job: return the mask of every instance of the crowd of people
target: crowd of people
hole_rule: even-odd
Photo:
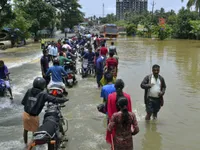
[[[65,39],[61,44],[61,39],[56,43],[53,41],[47,45],[45,45],[42,40],[41,47],[43,50],[43,55],[40,60],[42,77],[38,77],[34,80],[32,88],[27,91],[22,101],[22,105],[24,105],[23,121],[24,127],[24,141],[26,145],[28,143],[27,136],[28,131],[35,132],[39,126],[39,120],[38,116],[43,108],[46,101],[58,101],[62,102],[66,101],[66,98],[56,98],[43,91],[44,89],[56,84],[63,88],[66,97],[68,93],[65,85],[63,82],[63,76],[65,76],[69,73],[63,68],[64,62],[75,63],[77,56],[75,52],[79,51],[82,62],[83,64],[86,59],[89,62],[94,64],[97,87],[101,89],[100,96],[104,101],[97,107],[98,111],[106,115],[107,117],[107,124],[106,141],[110,144],[112,150],[133,150],[133,141],[132,136],[137,134],[139,132],[139,128],[136,116],[132,111],[132,104],[130,95],[123,91],[125,84],[122,79],[117,79],[119,59],[116,46],[111,41],[111,46],[107,48],[106,40],[101,38],[96,35],[92,41],[84,38],[80,38]],[[145,90],[144,101],[147,113],[145,119],[150,121],[152,114],[155,120],[159,111],[164,102],[163,97],[165,93],[166,86],[164,78],[159,75],[160,67],[159,65],[152,65],[152,74],[145,77],[141,84],[141,88]],[[6,84],[12,100],[12,91],[9,84],[9,74],[8,69],[2,60],[0,60],[0,79],[6,80]],[[78,50],[77,45],[81,45],[84,47],[80,50]],[[49,65],[52,60],[53,66]]]

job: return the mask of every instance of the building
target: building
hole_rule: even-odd
[[[144,11],[147,11],[148,5],[148,0],[116,0],[116,15],[118,20],[123,20],[124,18],[124,14],[127,13],[135,12],[140,13]]]

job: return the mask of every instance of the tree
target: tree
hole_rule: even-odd
[[[24,6],[24,10],[29,16],[32,21],[32,26],[31,24],[30,31],[32,32],[36,35],[37,35],[37,31],[46,28],[52,28],[53,24],[56,23],[55,18],[55,8],[41,0],[30,0],[32,1],[28,1],[28,3]]]
[[[106,17],[102,18],[100,19],[102,20],[100,20],[102,24],[110,23],[111,24],[115,22],[116,21],[116,17],[113,13],[111,14],[107,14]]]
[[[69,0],[68,6],[67,10],[65,7],[64,10],[62,12],[61,17],[62,15],[61,20],[61,24],[63,30],[66,26],[67,27],[71,28],[84,20],[84,14],[79,10],[81,7],[81,5],[76,1],[78,0]]]
[[[9,25],[9,27],[14,28],[16,28],[21,29],[19,30],[23,32],[25,37],[28,38],[30,35],[28,31],[32,25],[32,21],[30,20],[28,20],[28,15],[23,11],[18,8],[16,8],[15,7],[14,12],[16,16],[16,19],[12,20]]]
[[[191,20],[197,20],[198,16],[198,13],[196,12],[191,12],[190,10],[186,9],[183,6],[183,8],[179,10],[177,17],[177,20],[173,28],[174,28],[174,37],[177,38],[184,38],[182,39],[192,38],[193,34],[189,32],[193,29],[192,28],[189,22]]]
[[[194,34],[194,35],[196,38],[198,40],[200,36],[200,20],[190,20],[189,22],[192,28],[193,29],[189,32],[193,34]]]
[[[82,22],[84,18],[84,14],[80,11],[81,7],[81,6],[78,2],[78,0],[46,0],[44,1],[50,4],[56,8],[58,9],[58,10],[61,14],[61,27],[63,31],[65,27],[67,27],[72,28],[73,26],[78,24],[78,23]]]
[[[126,30],[128,36],[135,35],[137,30],[137,29],[136,25],[132,24],[128,24],[130,25],[127,25]]]
[[[200,0],[188,0],[187,5],[188,8],[192,8],[190,7],[195,6],[196,11],[199,13],[199,17],[200,15]],[[181,0],[182,2],[185,0]]]
[[[6,24],[10,22],[11,20],[15,18],[15,16],[12,11],[11,7],[10,0],[0,0],[0,28],[2,28],[4,24]]]

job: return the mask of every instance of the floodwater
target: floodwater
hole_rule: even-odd
[[[122,78],[125,83],[125,87],[124,91],[130,94],[132,98],[132,104],[133,110],[136,114],[139,123],[140,133],[134,137],[134,146],[135,150],[199,150],[199,141],[200,137],[199,130],[200,119],[198,115],[200,112],[200,45],[199,41],[183,40],[173,40],[159,41],[151,39],[131,38],[121,37],[116,42],[120,60],[118,78]],[[0,149],[5,150],[19,150],[23,149],[22,129],[22,123],[21,116],[23,109],[20,102],[26,90],[31,87],[33,79],[37,76],[41,76],[39,62],[38,58],[42,55],[38,44],[29,45],[24,48],[12,49],[0,52],[0,59],[4,59],[10,68],[13,90],[15,98],[14,104],[10,104],[9,100],[4,98],[0,100]],[[96,87],[95,78],[82,79],[78,76],[79,82],[77,86],[69,90],[69,101],[66,108],[63,109],[64,116],[68,118],[69,124],[67,150],[110,150],[109,146],[105,141],[106,120],[104,116],[97,111],[96,106],[103,101],[99,98],[100,92]],[[151,67],[154,63],[161,65],[161,70],[160,74],[164,77],[167,85],[166,93],[164,97],[165,103],[159,114],[157,121],[152,121],[148,122],[144,121],[145,113],[145,107],[143,101],[143,97],[144,91],[140,88],[140,84],[144,77],[151,73]]]

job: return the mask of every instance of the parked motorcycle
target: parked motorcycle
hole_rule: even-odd
[[[68,122],[63,116],[61,110],[61,108],[64,108],[65,106],[64,104],[54,103],[48,103],[47,106],[47,108],[45,112],[43,123],[39,128],[37,132],[34,133],[33,138],[33,142],[29,145],[28,150],[32,150],[35,146],[36,147],[43,145],[48,145],[48,150],[57,150],[61,148],[65,148],[64,143],[64,142],[69,141],[65,138],[68,127]],[[57,87],[51,87],[49,91],[50,94],[57,97],[61,97],[63,95],[63,91],[61,88]]]

